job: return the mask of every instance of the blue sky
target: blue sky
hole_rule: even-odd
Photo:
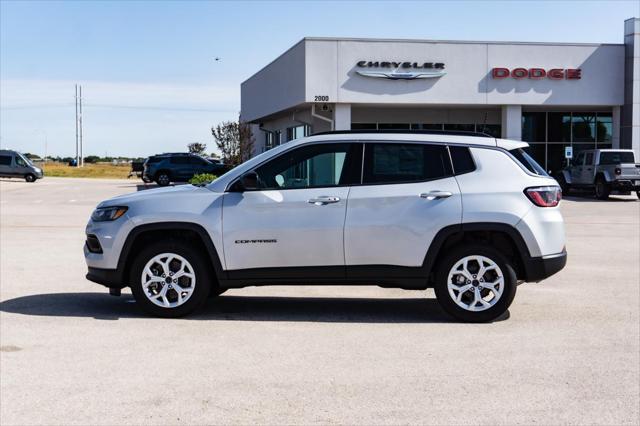
[[[43,155],[45,137],[49,154],[67,156],[75,152],[74,83],[82,83],[84,92],[84,130],[85,154],[146,156],[157,152],[183,150],[189,142],[205,142],[213,150],[209,127],[222,121],[237,119],[240,107],[240,83],[305,36],[383,37],[464,40],[493,40],[621,43],[623,38],[623,20],[640,14],[640,1],[534,1],[364,2],[270,2],[216,2],[126,1],[22,2],[0,0],[0,146]]]

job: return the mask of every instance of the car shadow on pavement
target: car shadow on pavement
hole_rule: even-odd
[[[400,299],[362,298],[236,296],[224,295],[208,300],[206,306],[195,314],[184,318],[186,320],[259,321],[362,323],[446,323],[453,322],[441,309],[436,300],[421,297]],[[141,311],[130,295],[113,297],[100,293],[55,293],[24,296],[0,302],[0,311],[25,315],[61,317],[89,317],[102,320],[117,320],[121,318],[152,318]],[[508,312],[495,321],[501,321],[509,318]]]

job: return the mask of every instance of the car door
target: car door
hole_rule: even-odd
[[[183,182],[191,178],[192,166],[190,162],[190,157],[187,155],[177,155],[170,158],[171,172],[172,179],[177,181],[181,181]]]
[[[430,243],[438,231],[447,226],[461,223],[462,209],[459,187],[453,175],[448,151],[445,145],[412,143],[365,143],[364,153],[363,184],[352,188],[349,195],[345,226],[345,259],[348,272],[353,265],[379,265],[413,267],[422,266]]]
[[[582,174],[584,159],[584,152],[580,152],[573,163],[570,170],[571,178],[571,182],[574,184],[580,184],[584,183],[582,180]]]
[[[225,192],[223,203],[223,239],[225,263],[231,277],[242,277],[242,273],[231,275],[235,271],[259,268],[273,268],[281,279],[291,273],[303,274],[311,271],[314,276],[344,277],[344,260],[343,237],[346,205],[351,183],[359,181],[362,150],[360,144],[344,143],[321,143],[294,148],[264,163],[254,170],[258,177],[257,189],[240,192]]]
[[[191,167],[189,179],[196,174],[211,173],[212,169],[212,164],[200,157],[196,156],[191,156],[190,159]]]
[[[580,175],[580,184],[586,184],[593,183],[594,179],[594,167],[593,163],[594,157],[594,151],[585,152],[585,156],[584,163]]]

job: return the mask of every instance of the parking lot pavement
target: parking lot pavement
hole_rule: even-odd
[[[569,261],[565,269],[545,282],[520,286],[508,318],[489,324],[451,323],[438,306],[431,291],[407,291],[365,287],[269,287],[234,290],[210,301],[205,310],[195,317],[173,320],[151,318],[141,314],[128,293],[119,298],[110,297],[103,288],[86,280],[82,252],[84,224],[98,200],[138,189],[135,181],[47,178],[34,184],[0,180],[0,424],[163,424],[246,423],[397,424],[639,424],[640,378],[640,204],[634,195],[600,203],[585,195],[561,202],[567,225]]]

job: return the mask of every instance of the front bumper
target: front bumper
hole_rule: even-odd
[[[567,260],[567,253],[565,249],[561,253],[538,257],[529,257],[524,260],[524,266],[527,282],[539,282],[553,275],[561,270],[565,267]]]

